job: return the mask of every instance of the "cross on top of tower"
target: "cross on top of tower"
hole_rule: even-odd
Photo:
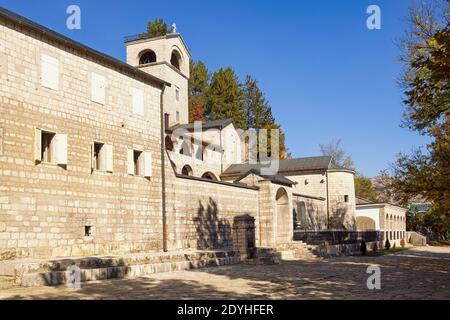
[[[176,23],[173,23],[172,26],[172,31],[173,33],[177,33],[177,27]]]

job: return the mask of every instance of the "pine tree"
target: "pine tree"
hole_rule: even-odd
[[[260,89],[256,80],[251,77],[252,76],[247,75],[245,82],[243,86],[243,103],[246,115],[247,129],[251,128],[256,129],[260,129],[265,127],[265,126],[274,124],[275,120],[273,116],[271,108],[263,93]]]
[[[209,86],[210,76],[207,68],[202,61],[198,61],[191,64],[190,69],[189,90],[188,88],[189,96],[189,122],[201,121],[205,121],[205,113],[206,93]]]
[[[168,27],[167,23],[162,19],[156,19],[148,22],[147,27],[147,33],[143,35],[147,35],[151,37],[155,37],[164,36],[172,31],[168,28]]]
[[[246,119],[243,104],[243,90],[233,69],[229,67],[228,68],[220,70],[213,74],[211,83],[206,96],[206,114],[208,120],[219,120],[232,119],[236,128],[246,128]]]

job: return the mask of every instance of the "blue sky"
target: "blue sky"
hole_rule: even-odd
[[[213,71],[226,66],[232,66],[243,80],[248,73],[257,79],[271,104],[276,118],[286,133],[288,148],[294,157],[319,155],[319,145],[341,138],[345,150],[352,155],[358,170],[368,176],[374,176],[394,162],[397,154],[425,144],[428,140],[400,126],[402,119],[402,93],[395,80],[400,76],[401,66],[397,59],[399,52],[397,43],[404,33],[407,10],[412,0],[271,1],[243,0],[180,1],[176,0],[80,1],[61,1],[1,0],[2,6],[98,50],[124,60],[126,55],[122,37],[144,31],[148,20],[161,17],[171,24],[176,23],[195,60],[200,59]],[[66,26],[66,8],[72,4],[80,5],[82,13],[82,30],[68,30]],[[382,9],[382,30],[367,30],[367,6],[375,4]]]

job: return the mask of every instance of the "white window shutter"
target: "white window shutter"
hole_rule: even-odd
[[[105,151],[104,157],[106,160],[105,167],[105,171],[109,172],[113,172],[113,146],[111,145],[104,145]]]
[[[105,104],[105,95],[106,81],[104,76],[99,75],[95,73],[91,73],[91,100],[100,104]]]
[[[134,167],[134,151],[131,149],[127,149],[127,171],[129,175],[134,175],[135,172]]]
[[[42,140],[42,132],[40,129],[36,128],[35,127],[35,132],[34,151],[34,157],[35,161],[42,161],[42,144],[41,146]]]
[[[59,62],[56,58],[43,54],[42,53],[41,60],[41,82],[42,86],[55,90],[59,90]]]
[[[144,116],[144,102],[143,91],[135,88],[132,88],[131,93],[132,93],[132,97],[133,113],[134,113],[138,115]]]
[[[149,178],[147,177],[152,177],[152,153],[147,151],[143,153],[143,163],[144,161],[143,170],[144,171],[143,173],[144,177]]]
[[[56,134],[55,139],[56,139],[55,144],[54,152],[55,157],[54,161],[56,164],[63,165],[67,165],[67,155],[68,151],[67,144],[67,135],[65,134]]]
[[[94,141],[91,145],[91,149],[90,164],[91,170],[94,171],[96,166],[95,165],[95,144]]]

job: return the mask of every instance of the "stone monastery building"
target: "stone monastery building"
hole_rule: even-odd
[[[315,157],[280,161],[278,174],[264,176],[261,164],[246,164],[240,137],[231,120],[204,123],[199,134],[195,132],[195,124],[188,124],[188,84],[191,55],[180,34],[174,33],[155,38],[131,37],[125,41],[127,57],[126,63],[94,50],[0,7],[0,259],[79,257],[97,255],[171,251],[194,249],[220,249],[233,247],[232,227],[235,216],[250,215],[255,219],[256,246],[276,247],[293,241],[294,229],[311,230],[352,230],[356,229],[354,175],[352,170],[333,167],[330,157]],[[173,133],[184,132],[180,137]]]

